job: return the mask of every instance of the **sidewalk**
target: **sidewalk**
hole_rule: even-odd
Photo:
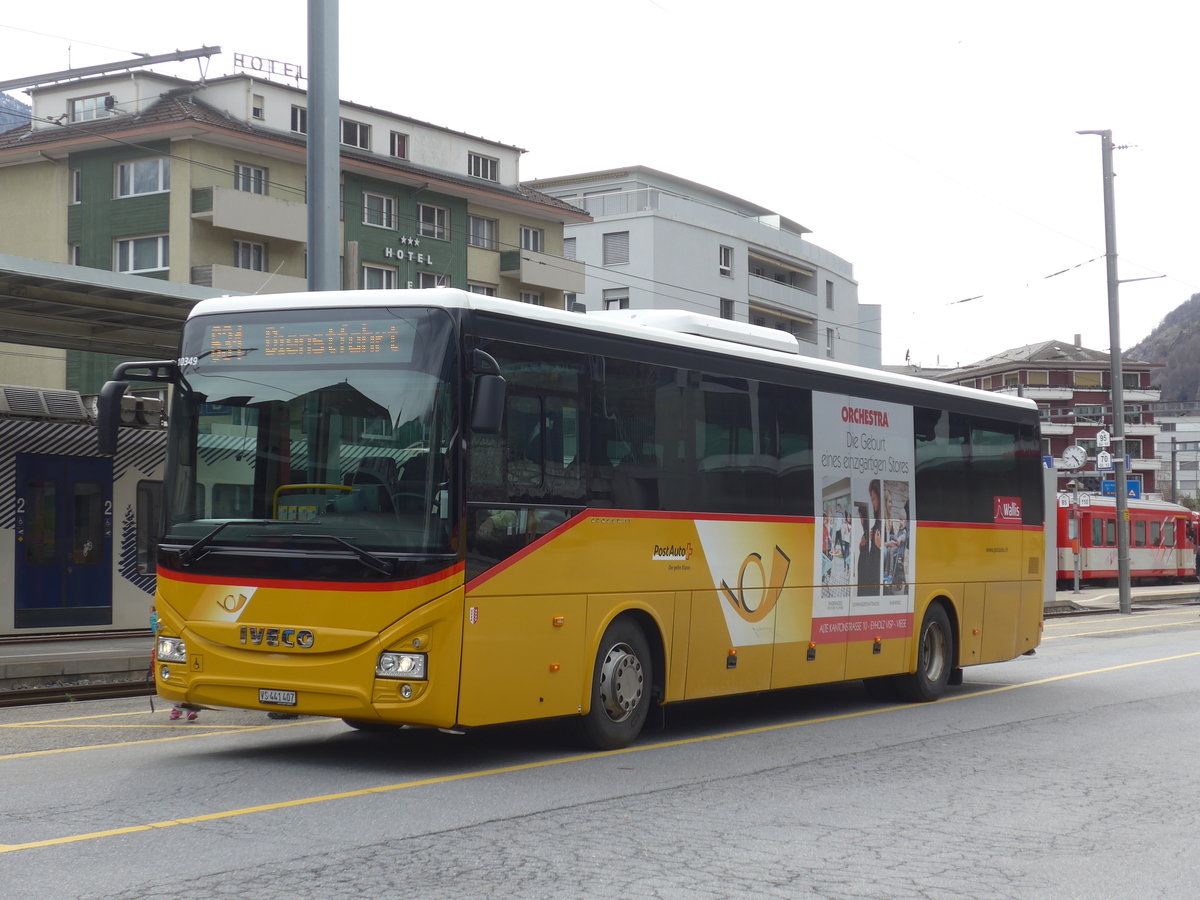
[[[66,639],[57,638],[12,642],[0,641],[0,691],[21,690],[86,685],[121,684],[147,681],[153,640],[147,631],[144,635],[86,637]]]
[[[1046,613],[1092,610],[1097,611],[1120,611],[1120,600],[1118,588],[1114,586],[1097,588],[1082,586],[1078,595],[1069,589],[1057,592],[1055,603],[1046,605]],[[1172,585],[1136,586],[1131,588],[1131,602],[1133,609],[1175,604],[1200,603],[1200,583]]]

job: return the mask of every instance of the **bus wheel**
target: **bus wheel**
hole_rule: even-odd
[[[643,727],[651,700],[652,675],[650,650],[643,632],[631,619],[623,617],[613,621],[606,630],[599,646],[593,672],[590,711],[581,721],[584,740],[597,749],[607,750],[625,747],[637,737]]]
[[[918,637],[918,650],[917,669],[915,673],[897,677],[896,685],[903,699],[922,702],[935,700],[944,693],[953,666],[954,642],[948,617],[941,603],[933,603],[927,608]]]

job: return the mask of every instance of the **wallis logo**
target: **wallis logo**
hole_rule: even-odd
[[[736,590],[730,587],[726,581],[722,580],[720,590],[724,597],[743,619],[752,623],[760,621],[766,617],[777,604],[792,560],[776,545],[772,561],[769,581],[761,554],[751,553],[743,562],[738,575]],[[757,577],[751,576],[748,584],[747,574],[748,570],[756,570]]]

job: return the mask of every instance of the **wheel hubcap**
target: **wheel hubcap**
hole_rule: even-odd
[[[923,641],[922,653],[925,662],[924,669],[926,678],[932,682],[937,682],[941,677],[947,663],[947,646],[946,637],[941,628],[934,624],[926,630]]]
[[[642,696],[644,684],[643,668],[640,660],[629,645],[622,643],[610,648],[601,667],[600,678],[600,699],[607,716],[614,722],[621,722],[630,716],[636,708]]]

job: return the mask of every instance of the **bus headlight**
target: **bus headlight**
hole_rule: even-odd
[[[186,663],[187,659],[186,643],[180,638],[172,637],[159,637],[157,647],[157,659],[163,662]]]
[[[420,653],[385,652],[380,655],[376,668],[376,677],[410,680],[425,680],[427,655]]]

